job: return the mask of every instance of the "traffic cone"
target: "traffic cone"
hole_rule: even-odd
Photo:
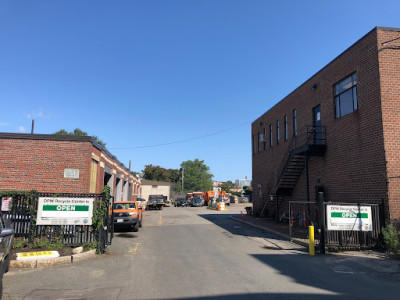
[[[244,221],[245,221],[245,215],[244,217],[243,212],[241,212],[241,220]]]

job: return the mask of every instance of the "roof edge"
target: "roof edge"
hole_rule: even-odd
[[[382,27],[376,26],[365,34],[355,42],[347,48],[323,67],[307,79],[288,94],[277,102],[265,112],[254,120],[252,123],[252,127],[254,123],[255,123],[277,105],[287,98],[303,86],[309,81],[316,76],[325,69],[331,64],[337,60],[346,53],[352,49],[356,45],[372,33],[379,30],[386,31],[399,31],[400,33],[400,28]]]
[[[105,152],[110,158],[114,159],[117,163],[128,171],[128,173],[134,175],[134,173],[128,169],[125,165],[118,160],[117,157],[109,152],[106,147],[99,144],[96,141],[92,136],[81,136],[65,135],[43,134],[36,134],[18,133],[14,133],[0,132],[0,139],[10,139],[33,140],[46,140],[53,141],[86,142],[90,142],[95,147],[99,150]]]

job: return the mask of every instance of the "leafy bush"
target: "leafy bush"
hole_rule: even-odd
[[[30,247],[34,249],[39,248],[45,248],[51,250],[58,250],[62,249],[66,247],[60,240],[56,239],[50,240],[48,238],[42,237],[44,238],[35,238],[33,242],[29,244]]]
[[[98,249],[100,245],[99,246],[99,242],[86,242],[88,243],[84,243],[82,246],[85,252],[86,251],[96,249],[96,250]]]
[[[24,238],[16,238],[13,240],[13,244],[12,248],[24,248],[28,246],[28,241]]]
[[[392,254],[399,254],[400,252],[400,232],[391,224],[386,226],[382,231],[384,239],[385,246],[387,251]]]

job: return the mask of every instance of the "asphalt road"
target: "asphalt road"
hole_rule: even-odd
[[[367,265],[357,263],[350,258],[330,255],[310,257],[301,247],[279,239],[261,231],[229,219],[228,215],[244,211],[243,206],[229,207],[225,212],[212,211],[205,208],[180,208],[170,207],[160,211],[145,211],[143,226],[138,233],[124,232],[117,233],[107,255],[70,265],[45,269],[23,270],[11,270],[3,279],[3,299],[176,299],[347,299],[399,299],[400,291],[400,283],[398,274],[378,272]]]

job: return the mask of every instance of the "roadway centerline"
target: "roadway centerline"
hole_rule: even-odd
[[[129,253],[133,254],[135,255],[140,244],[141,246],[141,243],[140,243],[136,243],[134,244],[135,246],[129,249]]]

